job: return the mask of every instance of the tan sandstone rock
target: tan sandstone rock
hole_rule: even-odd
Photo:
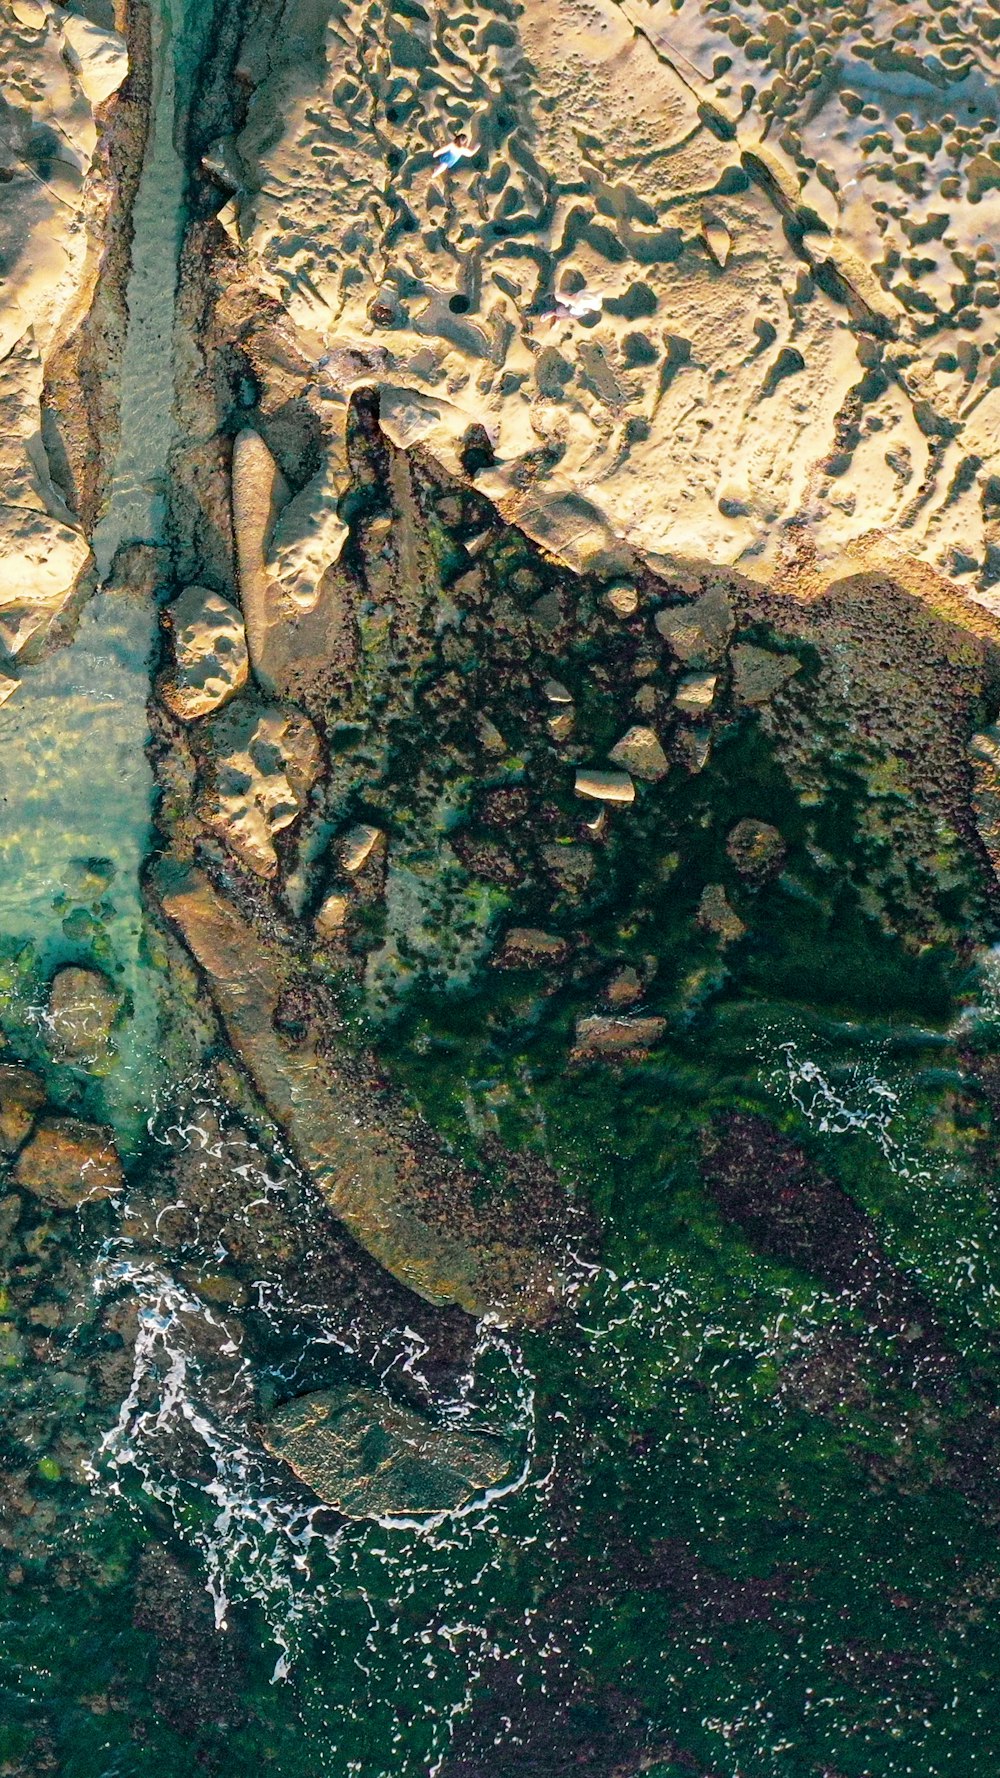
[[[249,671],[249,658],[242,613],[218,593],[194,584],[186,588],[165,614],[172,632],[174,671],[163,687],[163,700],[181,720],[191,721],[215,711],[246,685]]]
[[[321,767],[320,743],[311,722],[298,711],[241,704],[224,713],[214,724],[211,735],[210,783],[202,803],[206,821],[218,832],[234,855],[256,875],[267,878],[276,874],[278,859],[273,837],[293,824],[300,814]]]
[[[581,769],[575,773],[575,790],[577,795],[594,800],[626,804],[634,801],[635,791],[632,779],[627,772],[613,772]]]
[[[653,729],[638,725],[629,729],[610,751],[608,758],[639,779],[654,782],[664,777],[669,769],[669,763],[659,739]]]

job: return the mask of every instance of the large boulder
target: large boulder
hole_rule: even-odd
[[[460,1505],[477,1492],[500,1482],[512,1469],[511,1447],[496,1437],[444,1427],[374,1391],[345,1387],[311,1394],[288,1402],[270,1418],[263,1435],[266,1446],[325,1502],[351,1518],[448,1511]]]
[[[293,962],[281,948],[262,936],[202,873],[163,859],[154,877],[164,912],[179,931],[200,968],[228,1038],[272,1118],[281,1127],[296,1158],[353,1237],[400,1282],[434,1304],[455,1304],[476,1316],[490,1311],[504,1319],[538,1321],[548,1314],[559,1290],[547,1180],[519,1175],[507,1211],[493,1193],[484,1204],[483,1176],[437,1145],[428,1128],[390,1088],[373,1057],[341,1047],[336,1034],[306,1019],[306,1029],[293,1037],[281,1028],[279,1011]]]

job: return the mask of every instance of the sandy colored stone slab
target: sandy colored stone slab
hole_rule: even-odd
[[[629,729],[610,751],[608,757],[616,765],[625,769],[633,776],[642,780],[654,782],[663,778],[669,770],[669,762],[659,739],[653,729],[638,725]]]
[[[713,702],[718,681],[715,674],[691,675],[680,682],[674,701],[676,708],[684,714],[696,716],[703,714],[709,710]]]
[[[605,802],[628,804],[634,801],[635,791],[632,779],[627,772],[591,770],[580,769],[575,773],[575,793],[582,797]]]

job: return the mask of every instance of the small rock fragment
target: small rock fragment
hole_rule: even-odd
[[[10,676],[0,673],[0,706],[6,703],[18,689],[20,682]]]
[[[544,864],[549,875],[562,890],[570,894],[578,894],[586,887],[594,873],[594,856],[589,846],[576,843],[549,843],[542,846],[541,853]]]
[[[173,632],[174,673],[163,686],[163,702],[183,721],[190,722],[217,709],[246,685],[249,672],[249,657],[241,612],[215,591],[194,585],[187,587],[168,610],[167,616]]]
[[[732,607],[724,592],[716,588],[708,591],[690,604],[661,610],[655,618],[656,627],[679,660],[691,665],[711,665],[720,660],[731,639],[735,625]]]
[[[696,917],[699,926],[719,937],[723,944],[734,942],[744,935],[746,927],[729,904],[722,884],[708,884],[703,892]]]
[[[566,940],[539,929],[514,927],[506,933],[494,961],[498,967],[521,968],[543,963],[558,963],[564,961],[570,950]]]
[[[697,715],[703,714],[712,706],[718,681],[716,674],[700,674],[686,677],[681,681],[674,699],[675,707],[684,714]]]
[[[695,726],[693,727],[680,729],[674,738],[672,745],[672,751],[675,758],[686,770],[693,774],[701,772],[707,764],[711,754],[712,735],[710,728]]]
[[[604,987],[601,997],[607,1005],[616,1010],[634,1005],[641,999],[644,991],[642,981],[637,971],[628,965],[617,972]]]
[[[603,602],[616,616],[624,620],[634,615],[638,608],[639,598],[637,590],[630,581],[617,581],[610,586],[603,595]]]
[[[382,832],[379,828],[366,824],[359,824],[344,837],[342,849],[342,862],[344,870],[350,874],[355,874],[363,868],[382,836]]]
[[[493,722],[484,714],[479,714],[476,719],[476,728],[479,739],[486,751],[496,756],[501,756],[508,751],[507,744],[502,734]]]
[[[732,651],[733,691],[737,702],[753,706],[767,701],[801,669],[801,662],[793,655],[779,654],[749,644],[736,646]]]
[[[780,831],[771,824],[751,818],[746,818],[735,825],[727,837],[726,850],[740,875],[750,881],[762,882],[780,867],[786,849]]]
[[[18,1064],[1,1064],[0,1069],[0,1154],[7,1155],[14,1153],[28,1135],[36,1114],[45,1102],[45,1090],[42,1080],[29,1069]]]
[[[565,685],[554,679],[548,679],[543,687],[544,696],[551,702],[557,704],[568,705],[573,703],[573,694]]]
[[[317,936],[323,939],[327,939],[336,935],[342,930],[346,922],[350,905],[348,898],[340,894],[332,893],[327,895],[316,914],[314,923]]]
[[[577,770],[575,777],[575,790],[577,795],[605,802],[628,804],[634,802],[635,790],[632,779],[627,772],[588,770]]]
[[[123,1187],[124,1178],[111,1131],[94,1124],[70,1117],[47,1116],[40,1119],[33,1134],[18,1156],[13,1172],[14,1182],[54,1209],[71,1210],[90,1200],[112,1197]]]
[[[538,628],[546,632],[551,632],[557,629],[561,621],[562,615],[561,606],[558,594],[554,592],[545,593],[530,606],[528,616]]]
[[[657,735],[650,727],[634,726],[611,749],[608,756],[615,764],[627,769],[633,776],[642,780],[654,782],[665,776],[669,768],[669,762]]]
[[[555,741],[562,741],[568,738],[573,730],[575,722],[575,716],[573,712],[564,710],[548,719],[547,726],[550,734]]]

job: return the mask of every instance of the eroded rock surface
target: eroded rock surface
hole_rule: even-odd
[[[193,721],[218,709],[245,686],[249,671],[249,658],[241,611],[217,593],[205,587],[189,586],[170,607],[167,616],[171,631],[174,667],[161,692],[170,709],[184,721]]]
[[[16,71],[5,87],[0,134],[0,226],[4,256],[4,288],[0,311],[0,458],[5,488],[0,538],[0,645],[11,659],[39,640],[67,605],[91,556],[79,517],[66,502],[70,489],[54,480],[49,450],[61,431],[79,429],[88,392],[59,388],[59,369],[46,391],[46,377],[89,309],[102,253],[102,235],[113,188],[101,150],[108,103],[127,77],[128,65],[125,40],[115,31],[50,4],[10,9],[0,19],[0,67]],[[43,422],[43,402],[47,394],[48,423]]]
[[[202,744],[206,748],[208,785],[203,804],[207,823],[220,833],[237,859],[258,876],[271,877],[277,869],[276,836],[295,824],[301,813],[321,766],[319,742],[312,724],[301,712],[242,703],[219,718]]]

